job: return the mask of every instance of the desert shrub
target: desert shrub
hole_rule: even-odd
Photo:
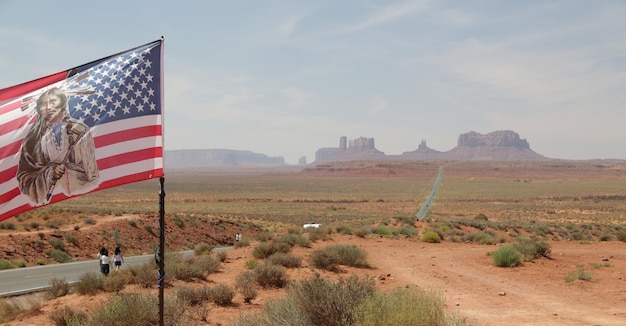
[[[405,235],[403,236],[410,237],[414,237],[418,235],[418,232],[414,227],[410,226],[401,226],[398,230],[398,234]]]
[[[355,233],[354,229],[348,226],[344,225],[340,225],[335,228],[335,232],[340,234],[351,235]]]
[[[52,220],[49,220],[45,222],[46,227],[53,229],[58,229],[63,223],[63,221],[56,219]]]
[[[340,264],[340,258],[337,253],[329,250],[323,249],[316,249],[310,254],[309,259],[310,263],[313,267],[326,270],[335,272],[339,271],[338,267]]]
[[[258,259],[264,259],[278,252],[287,253],[291,251],[291,247],[288,243],[282,242],[270,241],[272,242],[263,242],[258,244],[253,250],[253,256]]]
[[[618,240],[622,242],[626,242],[626,231],[621,231],[619,232],[618,232],[616,236]]]
[[[14,259],[10,261],[12,265],[19,268],[24,267],[26,267],[26,261],[22,259]]]
[[[16,230],[17,228],[15,224],[16,223],[8,222],[4,222],[0,223],[0,230]]]
[[[330,326],[353,325],[354,321],[353,310],[366,299],[373,295],[375,288],[374,281],[367,278],[360,278],[357,276],[352,276],[348,278],[341,278],[336,282],[323,278],[318,273],[312,277],[295,283],[288,290],[288,295],[293,298],[298,307],[308,318],[313,325],[325,325]]]
[[[272,233],[268,232],[261,232],[256,235],[256,240],[257,240],[261,242],[266,242],[272,240],[274,236],[273,235]]]
[[[95,219],[91,217],[87,217],[84,221],[85,224],[91,225],[95,225],[97,223]]]
[[[297,268],[301,267],[302,257],[294,255],[290,253],[277,253],[267,258],[268,262],[275,265],[279,265],[288,268]]]
[[[107,292],[118,292],[124,289],[124,287],[129,283],[127,274],[119,272],[113,272],[108,275],[108,277],[104,278],[103,283],[103,289]]]
[[[131,275],[130,283],[138,284],[145,288],[149,288],[156,285],[159,277],[154,263],[145,263],[138,266],[131,266],[128,269]]]
[[[571,282],[576,280],[591,281],[593,281],[592,282],[596,280],[595,276],[589,272],[585,269],[584,265],[578,265],[576,271],[569,272],[564,278],[565,282]]]
[[[225,262],[227,259],[228,255],[226,251],[220,251],[216,253],[216,257],[219,262]]]
[[[319,228],[308,228],[307,231],[309,235],[309,240],[312,242],[323,241],[327,241],[329,238],[329,236],[332,232],[332,230],[326,227],[321,227]]]
[[[96,308],[90,318],[90,325],[109,325],[113,326],[134,325],[156,325],[159,321],[158,304],[156,296],[144,294],[130,293],[120,293],[114,295],[106,302],[102,305]]]
[[[184,228],[184,223],[182,219],[178,216],[175,216],[174,219],[173,218],[175,224],[180,228]]]
[[[285,287],[289,283],[289,279],[284,267],[276,265],[265,263],[260,265],[254,269],[255,280],[258,285],[264,288],[281,288]]]
[[[66,241],[77,247],[78,245],[78,243],[76,237],[72,235],[66,235],[65,238]]]
[[[16,267],[8,260],[3,258],[1,259],[0,260],[0,270],[12,269]]]
[[[135,220],[133,219],[127,219],[127,223],[132,227],[136,228],[137,226],[137,224]]]
[[[246,271],[237,277],[236,282],[236,288],[238,292],[242,295],[245,303],[250,304],[252,300],[256,298],[258,293],[255,284],[255,273],[251,271]]]
[[[50,238],[48,241],[53,248],[58,250],[65,251],[65,244],[63,240],[62,239],[54,238]]]
[[[507,245],[499,248],[499,249],[492,253],[492,259],[495,266],[500,267],[513,267],[517,266],[521,263],[522,259],[522,255],[516,248],[511,245]]]
[[[53,299],[67,295],[70,291],[71,286],[67,282],[64,278],[62,279],[56,278],[52,278],[49,282],[49,286],[46,290],[46,295],[48,299]]]
[[[407,288],[397,288],[385,293],[377,292],[373,295],[367,298],[359,305],[354,310],[354,325],[363,326],[393,326],[397,325],[410,326],[417,326],[421,325],[428,326],[447,326],[448,322],[445,310],[445,300],[441,294],[432,290],[427,290],[417,287],[411,287]]]
[[[79,294],[84,295],[93,295],[97,294],[98,290],[103,290],[104,280],[99,274],[92,272],[82,274],[78,281],[74,286],[74,288]]]
[[[50,258],[57,262],[62,263],[71,262],[72,258],[64,251],[56,249],[49,249],[45,252]]]
[[[288,233],[290,234],[285,235],[273,241],[275,241],[279,243],[286,243],[293,247],[297,245],[298,246],[308,248],[312,245],[310,239],[300,234]]]
[[[182,300],[193,306],[199,305],[211,300],[212,294],[210,289],[206,286],[197,287],[183,286],[178,286],[174,292],[178,299]]]
[[[234,247],[237,248],[246,247],[250,245],[250,239],[246,237],[242,238],[238,241],[235,243]]]
[[[441,238],[439,234],[433,231],[425,231],[422,235],[422,241],[429,243],[439,243],[441,242]]]
[[[485,232],[479,232],[477,233],[467,234],[463,237],[464,241],[469,241],[473,243],[477,243],[485,245],[489,245],[494,244],[497,242],[495,238],[491,235]]]
[[[331,271],[338,271],[338,265],[343,265],[361,268],[369,268],[370,266],[366,260],[367,253],[363,250],[358,248],[354,245],[334,245],[323,248],[320,248],[313,251],[310,256],[310,262],[314,267]]]
[[[251,259],[252,260],[248,260],[244,263],[244,267],[248,269],[254,269],[260,265],[260,264],[257,260]]]
[[[86,325],[88,320],[88,315],[84,312],[75,310],[67,306],[61,306],[50,313],[49,317],[53,324],[57,326],[73,326]]]
[[[379,225],[375,228],[373,233],[384,236],[391,236],[392,234],[391,230],[386,226],[381,224],[382,225]]]
[[[211,274],[215,273],[219,270],[220,266],[220,261],[214,257],[208,256],[196,256],[198,257],[193,257],[187,260],[192,264],[196,266],[202,273]]]
[[[20,318],[40,314],[43,299],[37,294],[24,296],[0,299],[0,323],[5,323]]]
[[[371,235],[371,229],[370,231],[369,227],[363,227],[359,229],[358,229],[354,232],[354,236],[355,235],[361,238],[366,238],[370,233]]]
[[[521,253],[525,261],[530,261],[542,257],[549,257],[551,253],[551,248],[549,244],[544,241],[534,240],[527,238],[519,238],[516,242],[512,244],[514,248]]]
[[[226,306],[232,305],[232,300],[235,294],[234,290],[231,286],[224,284],[218,284],[210,289],[211,294],[211,298],[214,303],[219,306],[225,307]]]
[[[264,304],[261,313],[244,314],[240,315],[238,319],[233,323],[233,326],[262,326],[285,325],[314,326],[313,325],[307,316],[300,309],[298,305],[293,298],[288,296],[277,300],[271,300]]]
[[[195,255],[209,255],[215,247],[215,246],[209,244],[204,242],[203,242],[196,244],[194,247],[194,251]]]
[[[188,282],[194,279],[204,279],[204,272],[199,266],[194,264],[190,261],[166,261],[165,270],[166,280],[168,284],[172,282],[172,279],[175,279]]]

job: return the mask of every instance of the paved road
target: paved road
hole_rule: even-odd
[[[422,220],[427,217],[426,216],[429,210],[440,185],[443,175],[444,166],[440,166],[439,168],[437,177],[433,186],[433,188],[430,194],[416,215],[417,220]]]
[[[52,278],[64,279],[70,284],[78,281],[83,274],[90,272],[100,273],[98,260],[94,260],[41,266],[19,268],[0,271],[0,297],[5,297],[25,294],[43,290],[50,285],[49,283]],[[154,255],[143,255],[139,256],[125,257],[122,269],[136,265],[140,265],[154,260]],[[220,251],[232,249],[234,247],[223,247],[214,249],[214,251]],[[193,255],[193,251],[183,251],[183,256],[188,256]]]

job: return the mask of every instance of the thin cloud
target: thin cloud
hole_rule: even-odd
[[[379,25],[387,24],[412,14],[423,11],[427,8],[428,1],[417,0],[415,1],[408,1],[403,3],[395,4],[385,7],[377,11],[364,20],[338,30],[339,33],[349,33],[361,31]]]

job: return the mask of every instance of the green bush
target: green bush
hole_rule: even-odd
[[[104,280],[99,274],[92,272],[82,274],[78,281],[74,286],[75,290],[82,295],[95,295],[99,290],[103,290]]]
[[[84,312],[75,310],[67,306],[61,306],[50,313],[49,317],[53,324],[57,326],[61,326],[86,325],[88,321],[88,315]]]
[[[290,247],[298,246],[306,248],[309,248],[311,245],[311,240],[303,235],[299,234],[290,233],[275,240],[273,240],[279,243],[285,243],[289,244]]]
[[[314,267],[331,271],[338,271],[338,265],[342,265],[360,268],[370,268],[370,266],[366,259],[367,253],[363,250],[358,248],[354,245],[332,245],[324,248],[320,248],[313,251],[310,256],[310,262]]]
[[[511,245],[507,245],[499,248],[499,249],[492,253],[492,259],[495,266],[500,267],[513,267],[517,266],[521,263],[522,259],[522,255],[516,248]]]
[[[231,286],[224,284],[218,284],[210,289],[211,294],[211,298],[214,303],[219,306],[225,307],[226,306],[232,305],[232,300],[235,294],[234,290]]]
[[[253,250],[253,256],[258,259],[264,259],[278,252],[287,253],[291,251],[291,247],[288,243],[282,242],[270,241],[272,242],[263,242],[258,244]]]
[[[236,280],[236,288],[243,297],[245,303],[250,304],[252,300],[256,298],[258,293],[255,284],[255,273],[251,271],[246,271],[238,276]]]
[[[159,275],[158,277],[157,269],[154,263],[145,263],[138,266],[131,266],[128,269],[132,277],[129,282],[130,283],[138,284],[145,288],[149,288],[157,285]]]
[[[49,286],[46,290],[46,295],[48,299],[53,299],[67,295],[70,291],[71,286],[67,282],[65,279],[52,278],[49,282]]]
[[[336,282],[327,279],[321,278],[319,274],[315,274],[312,278],[299,281],[289,288],[288,295],[293,298],[298,307],[308,318],[312,325],[323,325],[332,326],[353,325],[354,321],[353,314],[354,309],[364,300],[372,296],[375,290],[374,280],[366,278],[361,279],[357,276],[352,276],[348,278],[341,278]]]
[[[441,293],[416,287],[410,287],[408,288],[397,288],[385,293],[378,292],[364,300],[354,311],[354,325],[361,326],[393,326],[397,325],[410,326],[447,326],[448,322],[445,310],[445,301]]]
[[[197,287],[183,286],[179,286],[174,290],[175,295],[181,300],[193,306],[199,305],[204,303],[210,301],[212,296],[211,290],[206,286]]]
[[[398,233],[407,237],[414,237],[418,235],[418,231],[413,227],[411,226],[403,226],[398,229]]]
[[[12,269],[16,267],[8,260],[3,258],[4,259],[0,259],[0,270]]]
[[[268,262],[275,265],[279,265],[288,268],[297,268],[301,267],[302,257],[294,255],[290,253],[277,253],[267,258]]]
[[[60,263],[64,263],[73,261],[72,260],[72,259],[66,252],[56,249],[49,249],[45,252],[50,258]]]
[[[258,285],[264,288],[281,288],[285,287],[289,283],[289,279],[284,267],[276,265],[265,263],[260,265],[254,269],[255,280]]]
[[[197,244],[194,247],[194,251],[195,255],[209,255],[215,247],[216,246],[211,245],[207,243],[202,242]]]
[[[239,241],[235,242],[235,243],[234,247],[237,248],[246,247],[250,245],[250,239],[246,237],[242,238]]]
[[[329,236],[332,232],[333,231],[326,227],[321,227],[319,228],[308,228],[307,231],[309,235],[309,239],[311,242],[322,241],[327,241],[329,238]]]
[[[117,272],[111,272],[103,281],[103,289],[107,292],[119,292],[124,289],[129,282],[127,273]]]
[[[519,251],[522,254],[524,261],[530,261],[542,257],[549,257],[551,253],[551,247],[547,242],[538,240],[534,240],[527,238],[519,238],[514,244],[513,242],[513,247]]]
[[[114,295],[105,303],[101,306],[97,307],[91,316],[89,325],[100,325],[104,326],[108,325],[115,326],[148,325],[158,325],[159,318],[157,297],[153,295],[132,293],[120,293]]]
[[[244,267],[248,269],[253,269],[257,268],[260,264],[259,261],[252,259],[251,260],[247,260],[244,264]]]
[[[572,272],[569,272],[564,278],[567,283],[577,280],[590,281],[595,281],[596,279],[594,275],[590,273],[585,269],[583,265],[578,265],[577,270]]]
[[[54,238],[50,238],[48,241],[53,248],[61,251],[65,251],[65,244],[63,240],[62,239]]]
[[[439,243],[441,242],[441,238],[439,234],[433,231],[425,231],[422,235],[422,240],[423,242],[432,243]]]

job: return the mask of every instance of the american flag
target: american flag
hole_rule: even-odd
[[[88,126],[94,141],[96,162],[99,170],[99,185],[92,192],[120,185],[163,176],[162,63],[163,40],[153,42],[39,79],[0,90],[0,221],[35,208],[29,197],[20,192],[16,176],[22,143],[37,118],[34,108],[37,95],[55,87],[63,89],[68,97],[68,109],[70,117]],[[71,198],[58,190],[53,193],[48,204]]]

